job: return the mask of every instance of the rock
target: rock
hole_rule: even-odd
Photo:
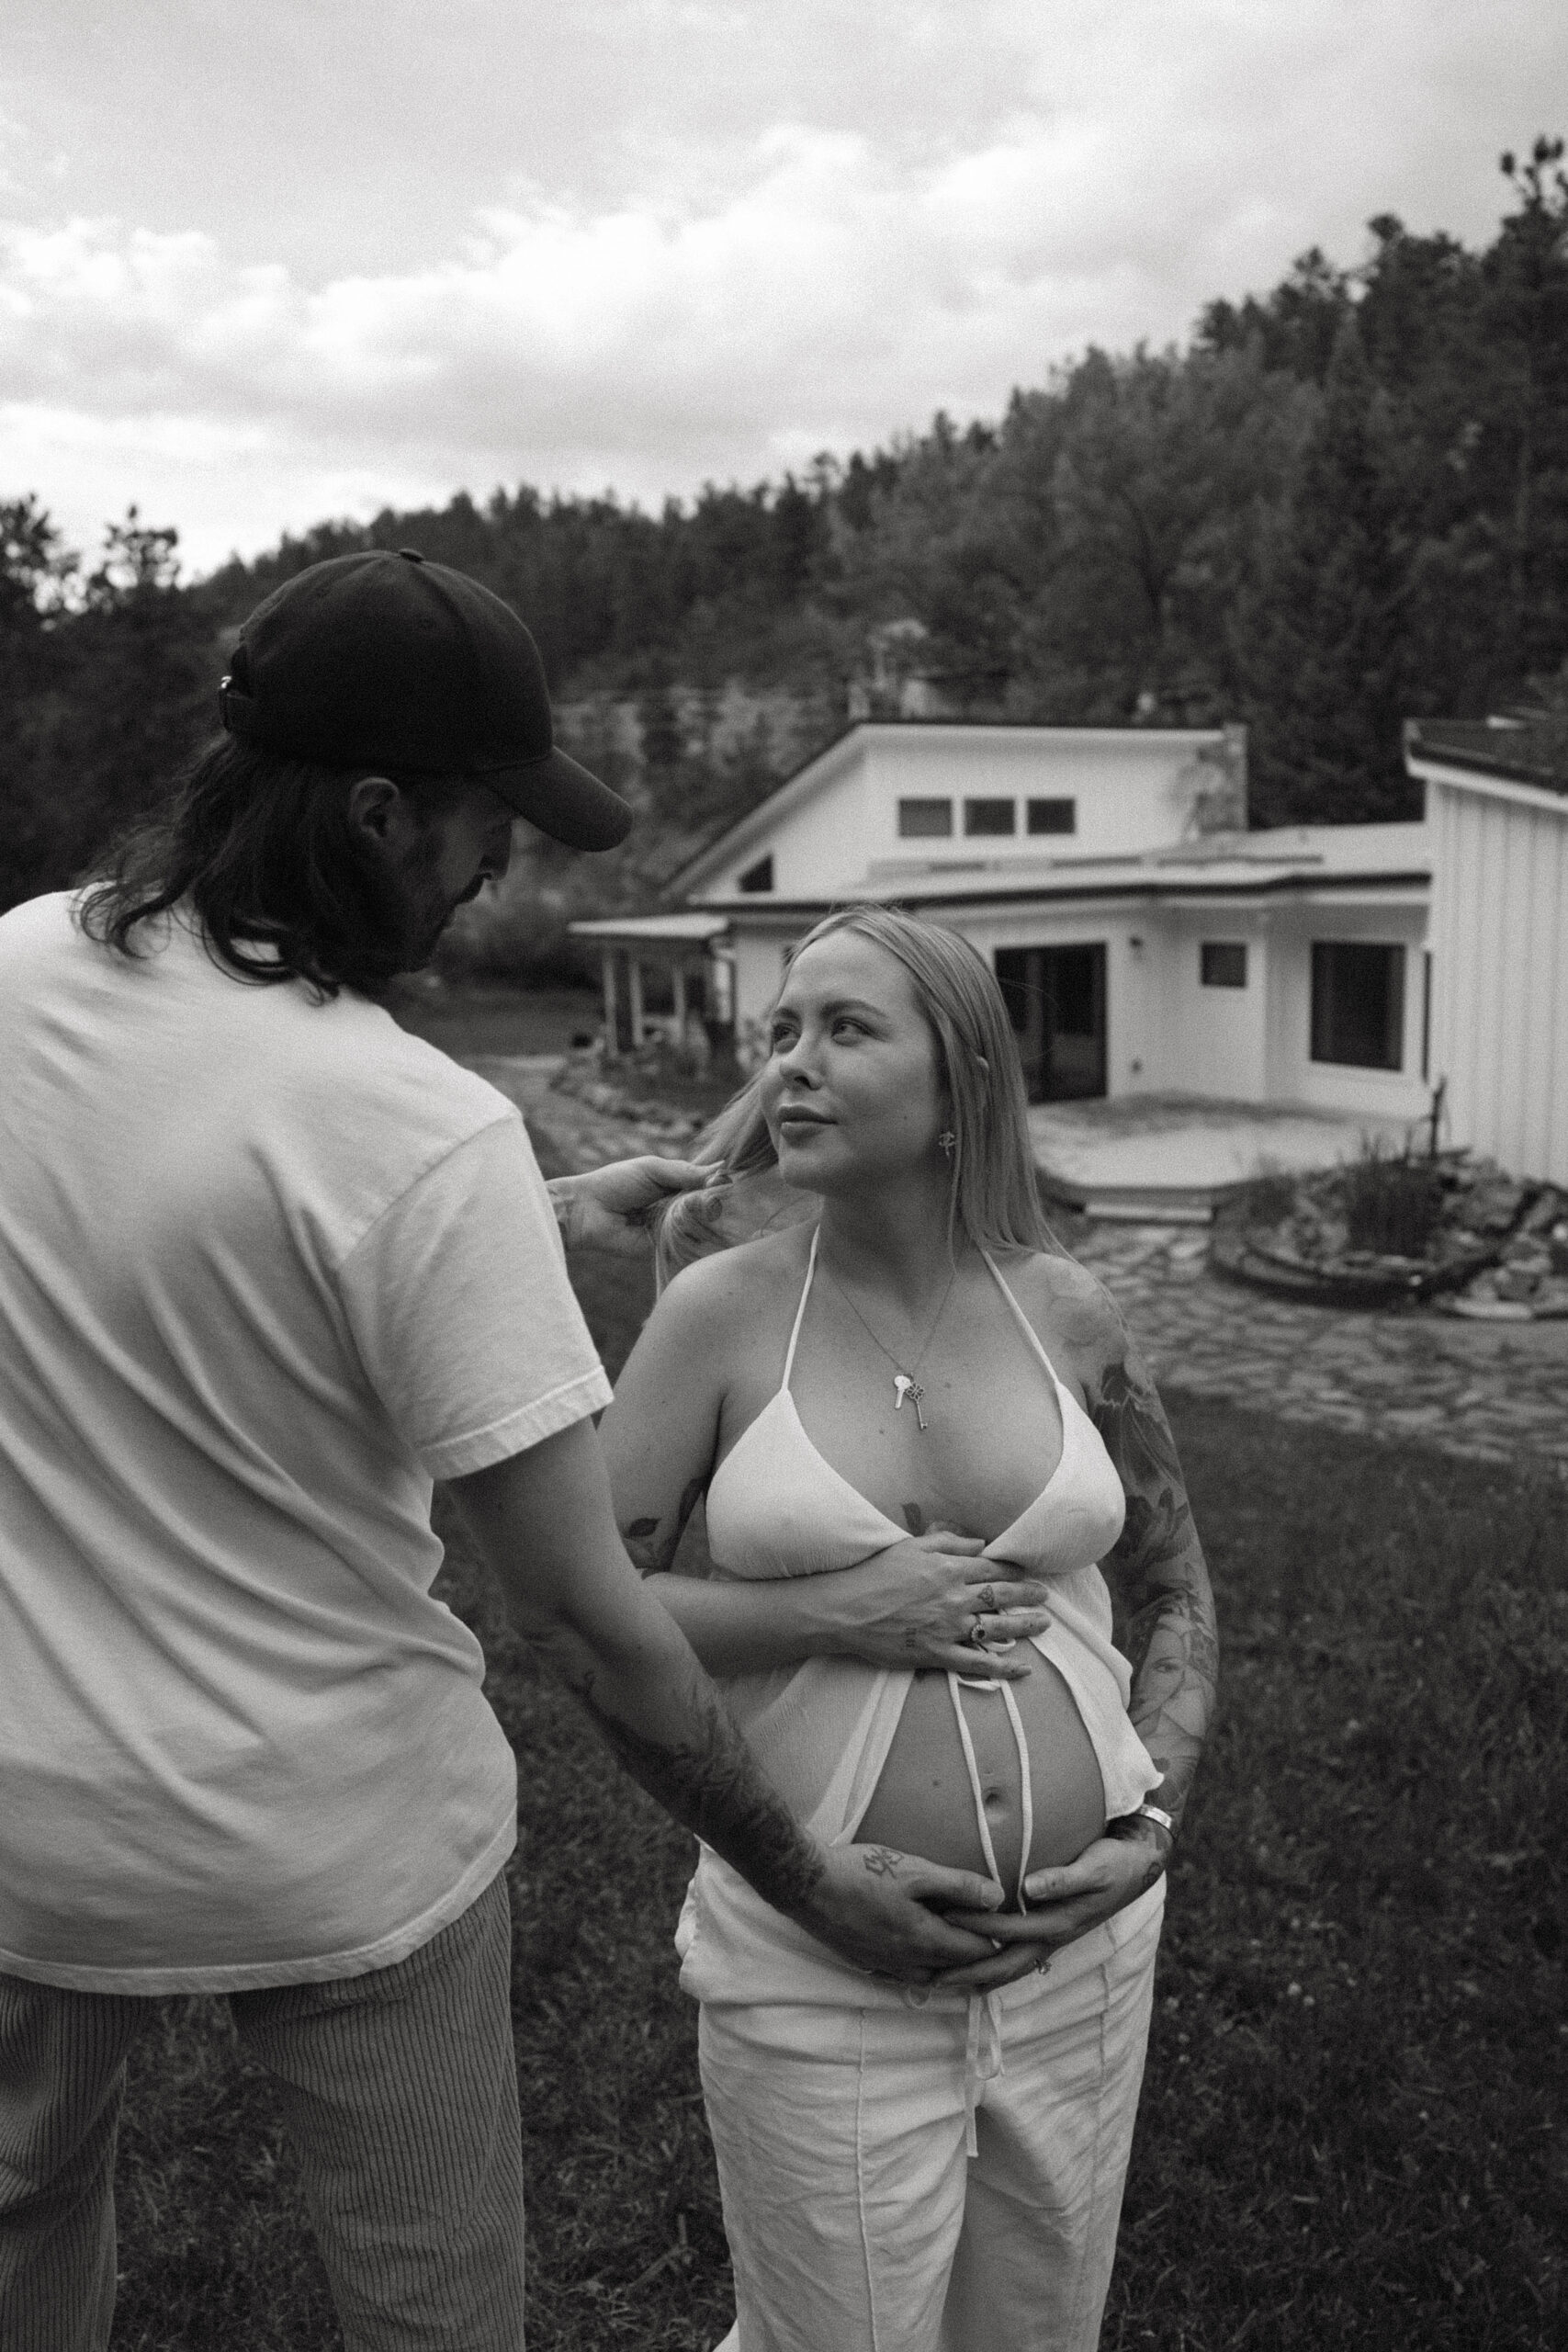
[[[1519,1322],[1534,1320],[1532,1306],[1523,1303],[1490,1297],[1476,1298],[1469,1295],[1462,1295],[1447,1302],[1447,1312],[1469,1319]]]
[[[1526,1197],[1527,1187],[1499,1175],[1479,1179],[1460,1197],[1456,1212],[1457,1221],[1472,1231],[1498,1236],[1510,1232]]]
[[[1493,1278],[1493,1293],[1497,1299],[1507,1301],[1529,1301],[1539,1286],[1540,1275],[1537,1270],[1509,1263],[1499,1269]]]
[[[1549,1275],[1540,1283],[1530,1301],[1533,1315],[1539,1319],[1559,1319],[1568,1317],[1568,1278],[1559,1275]]]
[[[1520,1235],[1542,1235],[1568,1212],[1568,1202],[1554,1185],[1547,1184],[1540,1188],[1520,1224]]]

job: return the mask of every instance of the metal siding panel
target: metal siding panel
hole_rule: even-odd
[[[1501,846],[1503,918],[1499,925],[1495,967],[1496,1012],[1494,1042],[1498,1105],[1498,1155],[1506,1168],[1522,1170],[1529,1151],[1529,1069],[1536,1031],[1531,862],[1538,820],[1532,812],[1503,803],[1496,806]]]
[[[1506,1103],[1503,1086],[1503,1059],[1498,1048],[1507,963],[1509,835],[1506,808],[1489,800],[1481,803],[1482,884],[1477,926],[1479,1022],[1476,1060],[1476,1080],[1481,1114],[1478,1129],[1485,1152],[1500,1158],[1506,1154]]]
[[[1527,844],[1528,862],[1522,895],[1524,948],[1513,1013],[1524,1035],[1525,1052],[1519,1080],[1517,1168],[1521,1172],[1540,1173],[1548,1159],[1556,970],[1551,900],[1557,879],[1552,825],[1538,813],[1531,816]]]
[[[1479,938],[1483,886],[1480,811],[1474,796],[1450,791],[1450,818],[1441,862],[1448,914],[1446,967],[1450,1049],[1448,1070],[1451,1130],[1456,1142],[1477,1144],[1483,1114],[1478,1080],[1481,1026]]]
[[[1544,1139],[1540,1172],[1554,1182],[1568,1184],[1568,821],[1559,819],[1549,820],[1551,847],[1541,865],[1551,878],[1547,896],[1547,919],[1550,967],[1543,996],[1545,1032],[1542,1067],[1545,1098]]]

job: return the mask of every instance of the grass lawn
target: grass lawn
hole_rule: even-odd
[[[1103,2346],[1130,2352],[1516,2351],[1559,2342],[1565,2234],[1563,1850],[1568,1839],[1568,1566],[1560,1490],[1421,1451],[1275,1426],[1268,1418],[1172,1395],[1168,1401],[1218,1589],[1226,1660],[1223,1709],[1173,1873],[1149,2069]],[[670,1939],[691,1843],[615,1771],[569,1702],[534,1679],[458,1539],[444,1572],[451,1600],[484,1635],[493,1703],[517,1747],[522,1785],[515,2007],[529,2171],[532,2352],[706,2352],[730,2320],[722,2233],[694,2072],[694,2014],[676,1991]],[[122,2281],[115,2352],[323,2352],[339,2343],[265,2083],[238,2067],[220,2006],[165,2003],[135,2059],[119,2162]],[[635,1331],[643,1299],[618,1263],[585,1255],[574,1271],[612,1369]]]

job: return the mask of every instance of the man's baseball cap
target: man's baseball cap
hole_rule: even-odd
[[[622,842],[635,820],[629,804],[554,745],[548,692],[536,647],[518,616],[497,594],[465,574],[407,549],[351,554],[313,564],[274,591],[246,619],[219,695],[222,724],[233,734],[282,754],[331,765],[480,780],[538,829],[574,849],[604,850]]]

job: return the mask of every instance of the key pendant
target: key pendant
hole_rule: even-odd
[[[919,1430],[925,1431],[928,1425],[921,1408],[923,1390],[910,1375],[898,1372],[894,1378],[896,1396],[896,1411],[901,1409],[907,1398],[914,1407]]]

